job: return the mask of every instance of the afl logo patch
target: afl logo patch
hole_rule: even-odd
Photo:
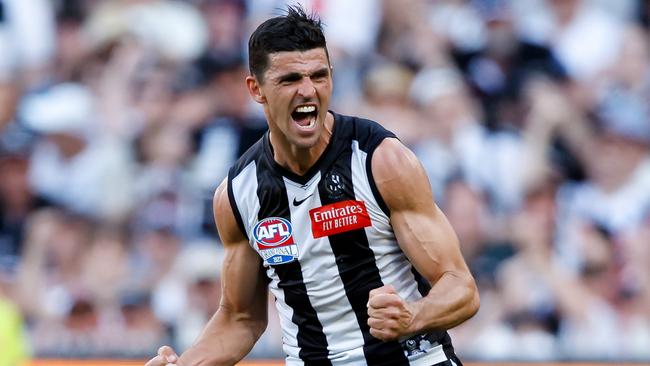
[[[257,223],[253,229],[253,236],[255,240],[258,252],[268,265],[289,263],[297,259],[298,255],[297,245],[293,242],[292,226],[289,220],[279,217],[270,217],[262,220]]]
[[[271,217],[259,221],[254,228],[253,235],[257,242],[265,246],[274,247],[282,244],[292,238],[292,230],[291,223],[286,219],[278,217]]]

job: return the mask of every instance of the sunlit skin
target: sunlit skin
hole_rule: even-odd
[[[300,175],[304,174],[316,161],[328,144],[334,120],[328,109],[333,86],[330,63],[324,48],[318,48],[304,51],[280,52],[269,54],[269,64],[262,81],[253,76],[248,76],[246,81],[249,92],[255,101],[263,105],[270,132],[270,140],[274,150],[274,158],[281,165]],[[292,117],[292,112],[299,106],[313,106],[317,107],[317,115],[314,127],[300,126]]]

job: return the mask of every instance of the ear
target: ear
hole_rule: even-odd
[[[262,104],[266,102],[266,98],[264,95],[259,83],[255,77],[250,75],[246,77],[246,82],[249,93],[254,100],[259,103]]]

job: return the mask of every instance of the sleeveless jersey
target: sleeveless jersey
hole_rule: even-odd
[[[446,332],[431,332],[399,341],[383,342],[370,335],[367,323],[367,303],[370,290],[389,284],[393,285],[401,297],[410,302],[420,299],[430,288],[428,282],[417,273],[398,245],[390,223],[389,212],[376,187],[370,167],[372,154],[381,141],[396,136],[375,122],[333,113],[335,121],[330,142],[321,156],[305,175],[298,176],[275,162],[267,134],[248,150],[228,172],[228,195],[239,227],[261,258],[280,317],[287,365],[414,365],[455,364],[450,339]]]

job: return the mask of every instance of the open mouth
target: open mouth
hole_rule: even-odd
[[[295,108],[291,115],[292,119],[301,127],[308,129],[314,127],[316,123],[318,109],[315,105],[303,105]]]

